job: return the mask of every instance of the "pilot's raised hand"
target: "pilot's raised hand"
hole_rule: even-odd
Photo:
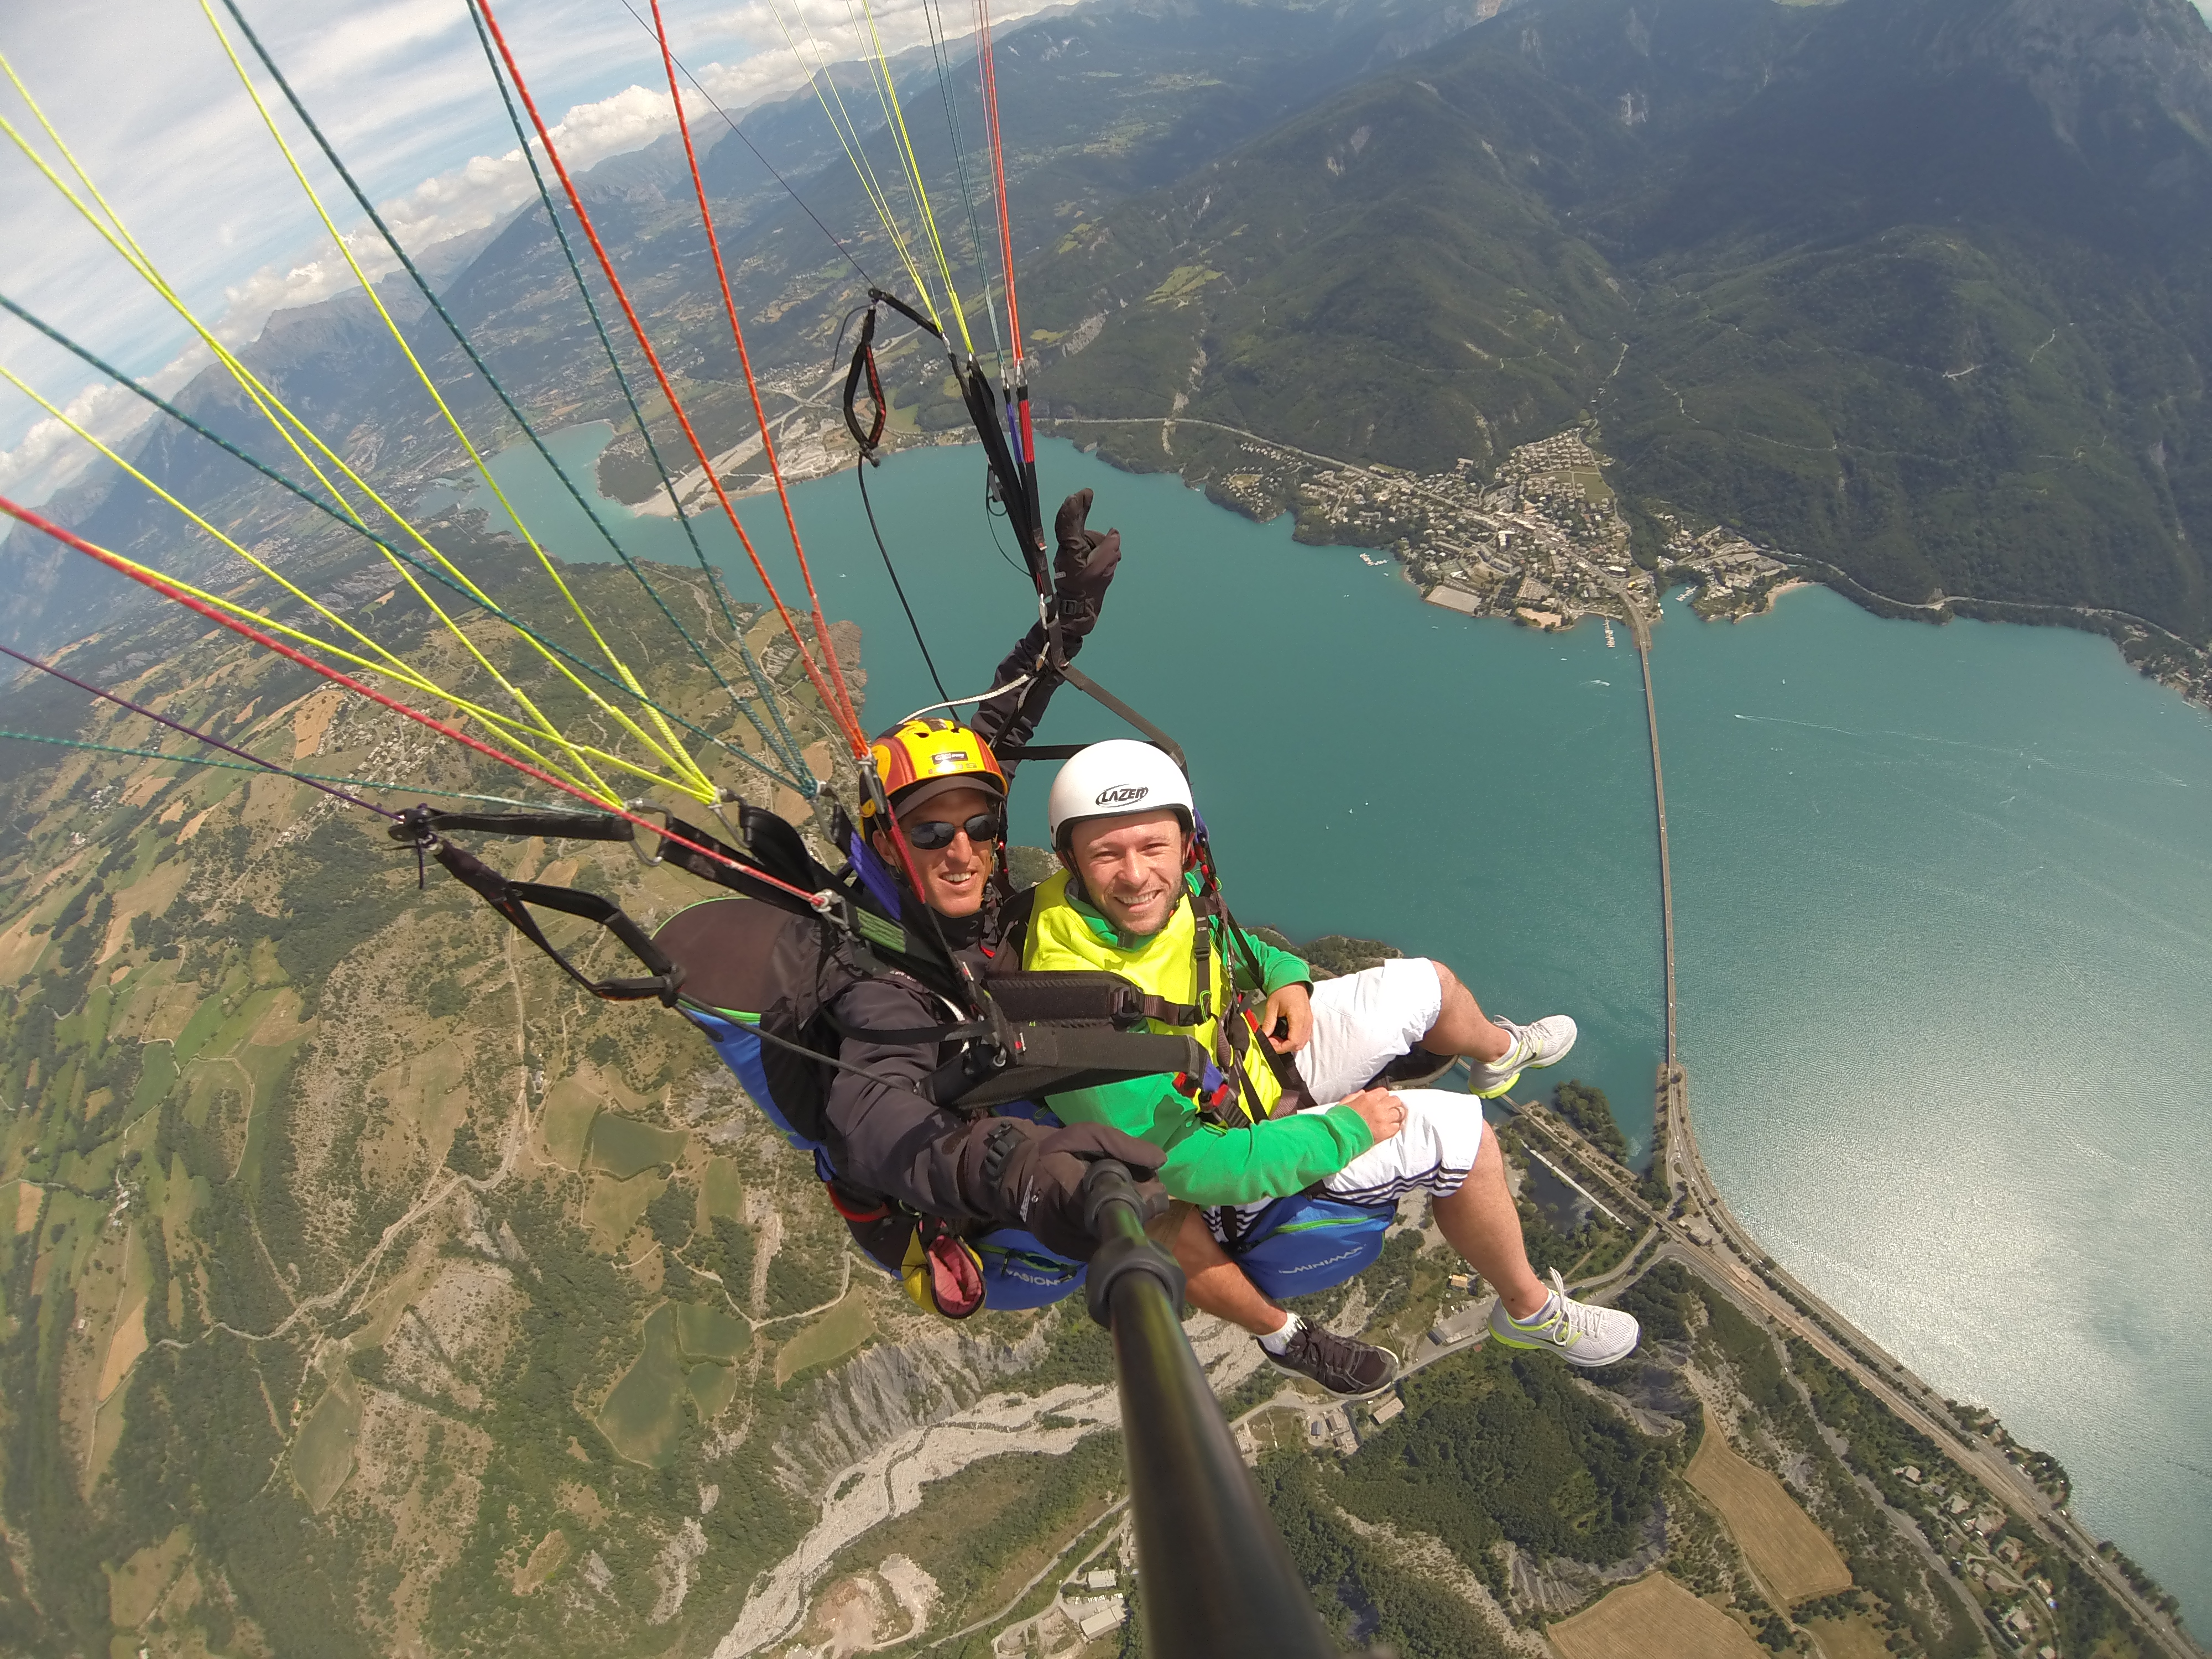
[[[1100,532],[1088,529],[1085,522],[1095,496],[1088,488],[1075,491],[1062,502],[1055,519],[1054,589],[1063,635],[1080,640],[1096,625],[1107,587],[1110,584],[1121,556],[1121,538],[1116,528]]]

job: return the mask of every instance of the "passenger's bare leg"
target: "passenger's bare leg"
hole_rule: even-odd
[[[1256,1336],[1269,1336],[1284,1328],[1287,1314],[1265,1297],[1215,1240],[1195,1209],[1186,1211],[1173,1242],[1173,1254],[1186,1276],[1188,1299],[1194,1308],[1226,1321]]]
[[[1530,1267],[1526,1254],[1519,1216],[1507,1183],[1502,1152],[1495,1134],[1486,1131],[1471,1174],[1455,1194],[1432,1200],[1432,1212],[1447,1241],[1498,1292],[1508,1313],[1516,1319],[1528,1319],[1541,1309],[1551,1293]]]
[[[1442,989],[1442,1012],[1419,1046],[1432,1054],[1465,1055],[1484,1065],[1498,1060],[1512,1048],[1512,1036],[1485,1017],[1475,999],[1443,963],[1432,961]]]

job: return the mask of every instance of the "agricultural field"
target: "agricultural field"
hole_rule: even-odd
[[[1776,1477],[1743,1461],[1709,1421],[1697,1455],[1692,1460],[1684,1478],[1718,1509],[1729,1530],[1760,1580],[1785,1606],[1841,1593],[1851,1586],[1850,1571],[1840,1553]]]
[[[1565,1659],[1758,1659],[1764,1650],[1735,1622],[1661,1572],[1613,1591],[1591,1607],[1550,1628],[1547,1638]]]

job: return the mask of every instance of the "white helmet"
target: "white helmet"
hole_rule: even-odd
[[[1194,825],[1194,803],[1185,775],[1166,754],[1147,743],[1131,739],[1110,739],[1087,746],[1064,763],[1051,787],[1048,801],[1048,835],[1055,849],[1062,846],[1064,831],[1075,822],[1169,809],[1177,811],[1187,831]]]

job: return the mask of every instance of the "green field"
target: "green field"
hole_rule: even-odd
[[[657,1468],[670,1462],[684,1427],[684,1401],[687,1393],[687,1376],[678,1354],[675,1335],[676,1308],[665,1304],[648,1316],[644,1326],[642,1352],[619,1380],[599,1413],[597,1425],[617,1451],[629,1461]]]
[[[855,1349],[873,1334],[876,1329],[862,1294],[850,1291],[837,1304],[810,1322],[777,1352],[775,1365],[775,1382],[779,1388],[801,1372],[836,1359]]]
[[[669,1169],[680,1160],[690,1138],[684,1132],[664,1129],[605,1110],[592,1118],[587,1140],[589,1165],[623,1181],[652,1168]]]

